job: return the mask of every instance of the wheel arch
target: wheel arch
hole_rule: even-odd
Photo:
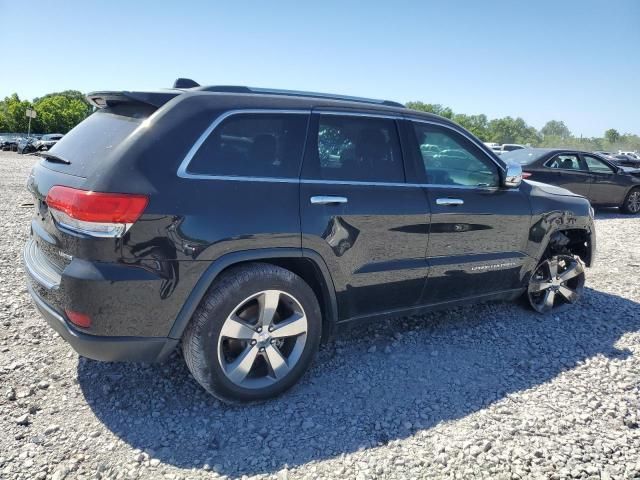
[[[213,282],[225,271],[232,267],[243,264],[257,262],[273,264],[291,271],[307,282],[317,296],[322,312],[322,340],[326,341],[331,335],[338,318],[337,303],[333,281],[324,261],[317,252],[307,249],[285,248],[272,248],[251,250],[229,253],[212,262],[210,266],[203,273],[180,310],[169,333],[168,337],[175,339],[181,338],[195,311]]]
[[[591,229],[588,227],[578,228],[564,227],[559,227],[553,230],[549,233],[547,242],[538,259],[538,262],[554,253],[558,253],[569,252],[580,257],[587,267],[591,267],[595,260],[595,230],[592,225]]]
[[[621,203],[620,202],[619,208],[624,209],[628,198],[631,193],[635,190],[640,191],[640,184],[636,184],[632,185],[626,190]]]

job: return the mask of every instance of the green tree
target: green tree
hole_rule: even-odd
[[[486,115],[482,114],[477,115],[455,114],[452,119],[454,121],[475,135],[475,136],[484,141],[489,137],[489,123]]]
[[[91,113],[92,108],[85,99],[81,92],[70,90],[64,92],[48,94],[31,102],[20,100],[19,96],[15,93],[0,102],[0,132],[6,132],[23,133],[28,131],[28,119],[26,115],[26,108],[34,108],[37,113],[37,117],[31,121],[31,132],[36,133],[66,133]]]
[[[567,139],[572,136],[571,132],[568,128],[563,121],[551,120],[546,123],[542,128],[540,132],[543,137],[556,137],[562,139]]]
[[[51,94],[34,101],[34,107],[38,115],[39,125],[42,131],[48,133],[66,133],[85,118],[91,113],[91,108],[85,100],[74,95],[56,94]]]
[[[449,107],[445,107],[440,104],[427,104],[420,101],[407,102],[406,107],[415,110],[434,114],[450,119],[453,117],[453,111]]]
[[[504,144],[505,143],[512,143],[536,145],[540,143],[541,139],[537,131],[534,127],[530,126],[521,118],[503,117],[505,118],[491,120],[488,125],[488,141]]]
[[[3,131],[12,132],[26,132],[28,127],[28,119],[26,116],[26,110],[31,107],[31,103],[26,101],[22,101],[16,93],[15,93],[1,101],[0,102],[0,123]],[[32,122],[32,127],[34,126]]]
[[[608,129],[605,133],[604,135],[608,142],[612,144],[613,144],[617,143],[620,138],[620,135],[618,131],[614,129]]]

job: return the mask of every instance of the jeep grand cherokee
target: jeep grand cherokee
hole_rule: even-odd
[[[337,325],[356,320],[400,316],[472,302],[523,297],[540,313],[563,309],[578,301],[584,282],[584,267],[594,259],[595,236],[592,210],[587,200],[560,188],[521,179],[520,166],[508,166],[472,134],[445,118],[410,110],[394,102],[302,92],[233,87],[203,87],[182,79],[173,89],[151,92],[98,92],[87,95],[97,110],[56,144],[34,167],[27,184],[37,203],[24,253],[30,293],[46,321],[83,356],[100,360],[158,361],[166,358],[180,343],[188,366],[200,385],[216,396],[230,402],[258,400],[275,396],[293,385],[309,367],[319,345]]]

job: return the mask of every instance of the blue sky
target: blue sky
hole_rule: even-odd
[[[4,51],[0,77],[0,97],[16,92],[25,99],[60,90],[139,89],[169,87],[177,76],[188,76],[203,84],[233,84],[320,91],[405,101],[414,100],[444,104],[461,113],[485,113],[491,118],[509,115],[520,116],[539,129],[549,119],[563,120],[576,135],[599,136],[608,128],[640,134],[640,0],[426,1],[354,2],[326,0],[319,2],[270,1],[197,2],[135,1],[0,1],[0,40]]]

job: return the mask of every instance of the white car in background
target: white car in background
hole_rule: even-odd
[[[502,151],[505,152],[513,151],[515,150],[528,148],[526,146],[519,144],[503,144],[502,147]]]
[[[640,154],[637,152],[623,151],[619,150],[618,154],[621,155],[625,155],[628,157],[630,157],[635,159],[640,160]]]
[[[492,142],[484,142],[485,145],[498,155],[501,155],[503,152],[501,144],[496,143]]]
[[[526,146],[518,144],[503,144],[501,145],[496,143],[490,142],[484,142],[485,145],[493,150],[497,155],[501,155],[506,152],[512,151],[514,150],[527,148]]]

